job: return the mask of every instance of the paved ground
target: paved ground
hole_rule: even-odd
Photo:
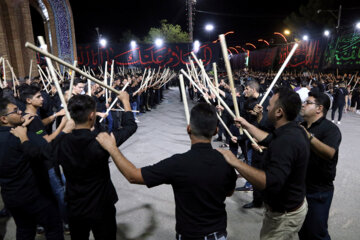
[[[165,185],[149,189],[144,186],[130,185],[119,172],[114,164],[110,163],[112,179],[120,199],[116,205],[119,239],[132,240],[161,240],[174,239],[175,217],[175,208],[172,187]],[[179,93],[176,87],[166,92],[166,98],[158,108],[141,116],[138,132],[119,148],[137,167],[142,167],[156,162],[174,154],[187,151],[191,146],[186,131],[185,117],[182,103],[179,102]],[[352,113],[346,113],[340,126],[343,136],[335,185],[335,194],[330,214],[329,228],[332,239],[358,240],[360,235],[360,203],[358,199],[360,195],[357,184],[360,183],[360,157],[360,116]],[[242,239],[246,240],[259,239],[259,233],[262,223],[263,209],[245,210],[241,207],[252,199],[252,192],[237,192],[226,200],[228,216],[228,225],[229,239]],[[12,219],[7,221],[3,219],[0,223],[0,234],[6,232],[4,239],[15,239],[15,227]],[[241,187],[244,183],[244,179],[239,179],[237,185]],[[212,145],[217,148],[218,143]],[[41,235],[37,239],[44,239]]]

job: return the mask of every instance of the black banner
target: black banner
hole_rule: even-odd
[[[165,44],[161,47],[156,47],[155,45],[145,44],[139,45],[132,49],[128,46],[125,47],[124,44],[113,44],[105,48],[100,48],[96,45],[77,45],[78,61],[78,66],[95,67],[99,65],[104,66],[106,60],[110,66],[114,59],[114,65],[118,66],[148,68],[163,68],[168,67],[178,70],[182,68],[186,69],[185,64],[189,64],[189,56],[191,58],[192,44]],[[202,60],[205,66],[208,66],[209,71],[211,68],[211,63],[217,61],[219,57],[219,44],[208,43],[201,46],[199,50],[196,54],[198,58]]]

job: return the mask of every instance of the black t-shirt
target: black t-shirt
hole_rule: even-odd
[[[116,192],[110,177],[110,172],[108,164],[109,153],[103,149],[96,139],[98,131],[91,131],[88,129],[77,129],[68,134],[61,134],[51,143],[58,161],[63,168],[64,174],[66,178],[66,189],[65,196],[68,206],[69,216],[81,216],[90,217],[95,219],[101,217],[107,207],[114,204],[118,200]],[[128,111],[123,113],[122,125],[121,129],[113,131],[116,141],[118,147],[131,136],[136,131],[137,127],[132,113]]]
[[[41,120],[38,116],[34,116],[34,118],[31,122],[27,127],[29,132],[32,132],[39,136],[43,137],[43,136],[47,135],[45,127]],[[42,143],[44,143],[47,141],[45,140],[43,141],[46,141]]]
[[[7,207],[16,207],[28,204],[40,196],[40,192],[37,183],[36,179],[30,166],[30,162],[25,149],[30,144],[29,140],[22,145],[19,139],[10,133],[10,127],[0,127],[0,182],[2,198]],[[35,147],[28,147],[28,149],[32,149]]]
[[[349,94],[346,88],[341,87],[341,88],[336,89],[334,95],[334,104],[345,104],[345,96],[347,96]]]
[[[174,192],[176,207],[176,231],[183,236],[202,237],[217,231],[225,231],[227,224],[227,216],[224,203],[226,196],[234,190],[237,177],[235,171],[231,166],[227,164],[222,154],[212,148],[210,143],[199,143],[193,145],[188,152],[181,154],[177,154],[158,163],[141,169],[142,175],[146,184],[150,188],[162,184],[171,184]]]
[[[325,144],[335,149],[336,152],[333,159],[323,159],[314,152],[312,150],[310,153],[310,157],[307,171],[306,184],[307,189],[307,193],[321,192],[330,191],[334,189],[333,180],[335,179],[336,171],[336,167],[338,160],[338,152],[339,146],[341,142],[341,133],[338,127],[327,119],[323,117],[318,120],[311,125],[307,130],[311,133],[313,133],[315,137]],[[306,123],[302,123],[306,128]]]
[[[264,201],[266,203],[271,207],[273,211],[282,212],[291,210],[297,207],[303,202],[305,195],[305,180],[310,151],[309,141],[304,130],[296,122],[290,122],[273,131],[265,140],[259,143],[262,145],[269,146],[265,156],[264,169],[266,176],[266,187],[263,191]]]

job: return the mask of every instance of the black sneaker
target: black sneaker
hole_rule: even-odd
[[[217,138],[212,141],[214,142],[222,142],[222,138]]]

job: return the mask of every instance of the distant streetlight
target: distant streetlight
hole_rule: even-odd
[[[356,25],[356,28],[359,29],[360,29],[360,23],[359,21]]]
[[[205,30],[209,32],[213,31],[214,29],[214,25],[210,24],[208,24],[205,26]]]
[[[133,40],[133,42],[132,40],[130,44],[132,49],[133,49],[137,46],[136,41]]]
[[[159,38],[158,37],[155,41],[155,45],[158,47],[161,47],[163,44],[163,40]]]
[[[194,40],[194,44],[193,49],[196,54],[200,49],[200,43],[197,39],[195,42]]]
[[[304,41],[308,41],[309,38],[308,35],[304,35],[303,38]]]
[[[106,39],[102,38],[102,40],[101,38],[99,42],[102,47],[106,47],[107,43]]]
[[[210,41],[210,35],[211,33],[214,29],[214,25],[210,24],[207,24],[205,27],[205,29],[208,33],[208,41]]]
[[[286,35],[290,35],[291,34],[290,30],[286,29],[285,31],[284,29],[284,34]]]
[[[324,32],[324,36],[328,37],[330,35],[330,31],[329,30],[325,30]]]

